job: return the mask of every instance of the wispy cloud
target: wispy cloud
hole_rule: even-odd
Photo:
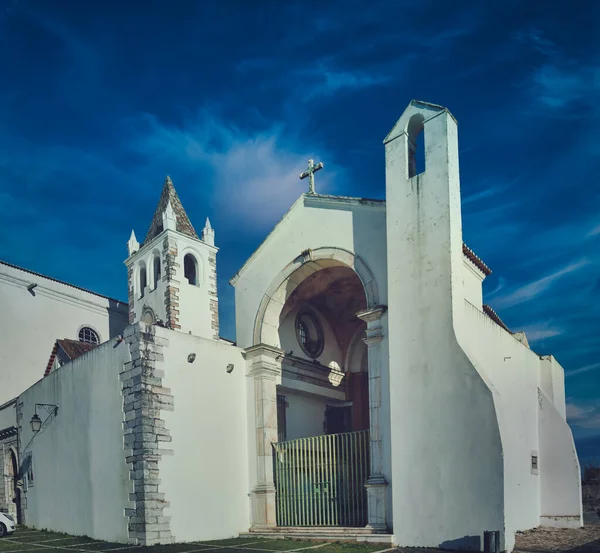
[[[482,200],[488,200],[489,198],[497,196],[506,192],[510,185],[504,184],[498,184],[489,186],[477,192],[472,193],[462,198],[461,202],[463,207],[469,204],[479,202]]]
[[[206,111],[201,111],[197,116],[189,119],[179,126],[165,124],[153,115],[145,115],[133,122],[136,130],[129,138],[129,145],[149,161],[178,168],[186,168],[188,174],[202,180],[204,189],[202,194],[216,204],[217,208],[228,214],[236,227],[240,224],[255,231],[263,232],[275,223],[306,188],[305,183],[299,181],[299,174],[306,168],[307,160],[314,157],[314,152],[304,150],[298,143],[295,132],[288,133],[281,124],[255,132],[244,130],[215,117]],[[334,178],[342,171],[329,162],[325,170],[318,174],[317,190],[321,192],[332,191]],[[333,159],[321,147],[319,157]]]
[[[560,336],[564,333],[564,329],[556,327],[549,320],[549,322],[532,325],[527,326],[521,329],[525,332],[529,342],[537,342]]]
[[[596,405],[591,405],[577,404],[571,401],[567,402],[567,419],[569,424],[583,428],[592,429],[600,429],[600,411]]]
[[[493,301],[494,307],[501,308],[512,307],[534,299],[549,291],[556,283],[564,277],[586,267],[590,262],[586,259],[581,259],[562,268],[544,277],[523,286],[517,288],[503,295],[498,292],[498,294],[489,298]]]
[[[600,363],[595,363],[593,364],[587,365],[571,371],[566,371],[565,374],[566,378],[590,372],[600,368]]]
[[[553,109],[560,109],[584,101],[595,102],[597,95],[600,90],[600,66],[584,66],[574,63],[570,63],[561,66],[550,64],[543,65],[535,70],[532,75],[532,83],[536,99],[547,107]],[[585,116],[587,111],[582,108],[580,115]],[[571,117],[577,114],[569,113]]]
[[[523,43],[531,45],[536,51],[549,57],[555,57],[561,55],[561,50],[553,41],[546,37],[542,30],[536,27],[532,27],[526,30],[522,30],[517,33],[517,39]]]
[[[533,28],[520,34],[519,39],[531,45],[534,50],[543,55],[545,61],[535,67],[529,76],[528,86],[531,92],[531,96],[537,105],[551,111],[558,115],[569,118],[588,117],[590,109],[596,110],[597,98],[600,91],[600,61],[589,60],[583,63],[580,59],[569,58],[559,45],[545,35],[541,29]],[[560,111],[570,107],[576,110]]]
[[[599,225],[591,229],[586,235],[587,239],[588,238],[594,237],[600,235],[600,223]]]
[[[353,91],[372,87],[388,83],[392,79],[392,75],[364,72],[366,71],[339,71],[322,66],[315,70],[311,69],[303,72],[299,72],[297,77],[299,81],[304,83],[301,87],[304,91],[304,100],[307,101],[319,97],[330,97],[341,91],[348,90]]]

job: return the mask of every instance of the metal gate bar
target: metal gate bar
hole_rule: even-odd
[[[368,431],[325,435],[280,442],[273,444],[274,476],[276,491],[276,513],[278,526],[346,526],[358,527],[365,526],[367,522],[367,502],[365,485],[368,476],[369,458],[369,435]]]

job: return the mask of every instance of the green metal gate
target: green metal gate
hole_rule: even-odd
[[[274,476],[276,491],[276,513],[278,526],[330,526],[361,527],[367,525],[367,502],[365,485],[368,476],[369,458],[369,431],[345,433],[326,435],[281,442],[274,444]]]

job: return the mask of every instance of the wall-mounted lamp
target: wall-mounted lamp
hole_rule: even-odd
[[[31,419],[30,422],[31,427],[34,434],[38,433],[45,422],[52,416],[56,416],[58,411],[58,406],[51,404],[35,404],[34,410],[34,414]],[[37,408],[39,407],[44,408],[48,415],[43,422],[37,412]]]
[[[196,354],[194,353],[190,353],[187,358],[188,363],[193,363],[196,357]]]
[[[35,295],[34,289],[38,286],[37,283],[33,283],[27,286],[27,290],[29,291],[32,296],[36,296]]]
[[[229,374],[229,373],[233,372],[234,368],[234,364],[228,364],[226,370],[227,373]]]

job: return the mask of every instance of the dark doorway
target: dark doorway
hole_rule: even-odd
[[[12,472],[12,482],[13,500],[15,504],[16,508],[17,516],[17,524],[22,524],[21,515],[21,503],[20,488],[18,487],[19,473],[18,465],[16,457],[14,451],[11,450],[10,452]]]
[[[326,434],[335,434],[347,432],[352,432],[352,406],[327,406],[325,413],[325,430]]]

